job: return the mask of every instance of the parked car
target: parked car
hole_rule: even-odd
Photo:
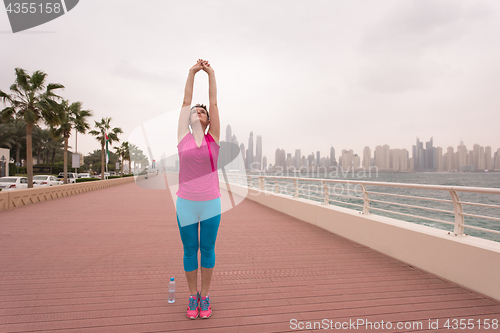
[[[79,173],[78,176],[78,178],[92,178],[94,177],[89,174],[91,173]]]
[[[68,184],[72,183],[76,183],[77,175],[76,173],[69,173],[68,171],[67,176],[68,180]],[[62,172],[58,174],[57,178],[61,180],[65,179],[64,178],[64,173]]]
[[[34,187],[51,186],[61,185],[63,182],[54,176],[50,175],[36,175],[33,177],[33,181]]]
[[[1,177],[0,180],[0,190],[2,191],[18,189],[28,188],[28,181],[27,177]]]

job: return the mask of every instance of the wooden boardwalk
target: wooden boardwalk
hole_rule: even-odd
[[[223,214],[216,247],[216,266],[211,291],[213,315],[210,319],[188,320],[185,315],[188,291],[182,264],[182,246],[175,217],[174,204],[166,191],[142,189],[131,183],[11,210],[0,212],[0,332],[158,332],[195,330],[201,332],[277,332],[296,331],[308,322],[332,325],[362,320],[372,322],[372,327],[359,326],[357,331],[376,332],[433,332],[428,323],[439,320],[440,331],[455,332],[500,331],[500,329],[477,330],[477,320],[500,319],[500,302],[487,298],[323,230],[245,199],[238,207]],[[476,329],[456,330],[443,328],[447,318],[472,319]],[[167,303],[168,282],[171,275],[177,280],[176,303]],[[396,329],[397,321],[414,327],[406,329]],[[381,321],[394,325],[390,330],[381,325]]]

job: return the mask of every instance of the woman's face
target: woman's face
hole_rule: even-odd
[[[198,107],[196,107],[191,110],[191,112],[190,119],[192,124],[197,121],[198,121],[203,125],[208,125],[208,117],[207,112],[204,108]]]

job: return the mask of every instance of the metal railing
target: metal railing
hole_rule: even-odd
[[[369,214],[373,210],[413,218],[426,220],[445,224],[453,226],[453,235],[458,236],[466,235],[463,228],[468,228],[490,233],[500,234],[500,231],[472,225],[466,225],[464,216],[500,222],[500,218],[491,216],[474,214],[464,212],[464,205],[479,207],[499,209],[500,205],[480,203],[460,200],[458,193],[468,193],[500,195],[500,188],[488,188],[457,186],[433,185],[347,180],[265,176],[239,175],[227,174],[229,182],[260,190],[265,193],[278,193],[292,196],[296,198],[300,197],[319,201],[326,206],[332,203],[357,207],[360,209],[359,214]],[[402,188],[414,190],[425,190],[443,193],[448,192],[450,199],[390,193],[368,190],[367,187],[387,187]],[[434,203],[444,203],[453,205],[453,210],[404,203],[391,201],[374,199],[373,196],[385,196],[395,198],[401,198],[424,201]],[[450,215],[455,220],[452,222],[441,219],[381,208],[381,205],[397,206],[408,209],[414,209]],[[360,203],[351,202],[354,200]],[[500,196],[495,198],[500,200]]]

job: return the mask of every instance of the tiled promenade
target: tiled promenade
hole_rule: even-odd
[[[362,319],[373,322],[422,322],[422,329],[357,329],[372,332],[395,332],[402,331],[429,332],[428,323],[438,320],[442,331],[479,332],[496,330],[451,330],[442,328],[447,318],[482,319],[500,319],[500,302],[494,301],[322,230],[248,200],[223,215],[216,248],[217,258],[211,291],[213,317],[207,320],[188,320],[185,316],[188,291],[182,268],[182,248],[175,217],[174,205],[165,191],[142,189],[131,183],[0,212],[0,332],[156,332],[196,330],[200,332],[279,332],[292,331],[290,320],[347,322]],[[167,284],[172,275],[177,281],[177,301],[173,304],[167,304]]]

